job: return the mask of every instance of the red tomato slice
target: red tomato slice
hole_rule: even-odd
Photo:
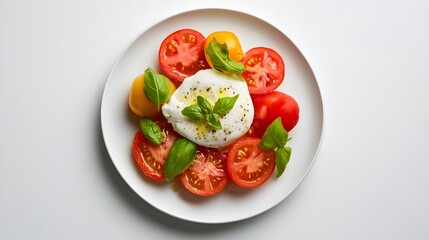
[[[216,194],[223,190],[229,181],[228,175],[226,171],[226,155],[220,151],[216,149],[211,148],[199,147],[196,154],[196,158],[194,162],[185,172],[180,175],[180,180],[183,186],[190,192],[200,196],[211,196]]]
[[[135,135],[132,145],[133,154],[136,162],[145,175],[154,180],[159,181],[164,181],[164,166],[169,152],[171,148],[173,143],[178,136],[172,129],[172,127],[165,121],[158,121],[157,123],[160,127],[163,132],[164,136],[163,141],[160,146],[157,146],[152,143],[144,136],[143,132],[139,129]]]
[[[230,178],[239,186],[247,188],[254,188],[259,186],[266,182],[271,177],[275,167],[275,152],[272,150],[267,151],[260,148],[258,146],[261,139],[255,138],[244,137],[232,145],[227,157],[227,168]]]
[[[158,57],[159,63],[163,72],[171,79],[178,81],[183,81],[183,79],[192,75],[193,75],[200,70],[210,68],[205,58],[204,49],[205,37],[197,31],[190,29],[182,29],[172,33],[163,40],[160,47]]]
[[[270,92],[276,89],[282,82],[284,78],[285,72],[285,66],[282,57],[275,51],[271,49],[262,47],[256,47],[246,52],[245,56],[242,60],[243,65],[248,69],[241,74],[248,86],[250,94],[262,94]]]
[[[294,98],[288,95],[278,91],[274,91],[263,95],[254,95],[252,98],[255,113],[253,123],[252,125],[255,131],[258,136],[262,136],[265,132],[266,129],[276,118],[281,117],[283,126],[285,130],[289,132],[295,127],[298,122],[299,118],[299,107],[297,103]]]

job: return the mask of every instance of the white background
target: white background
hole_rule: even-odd
[[[198,0],[175,1],[158,0],[151,3],[139,0],[77,1],[22,1],[0,0],[0,239],[203,239],[259,239],[265,237],[272,239],[429,239],[429,93],[429,1],[345,1],[333,0],[311,1],[204,1]],[[248,220],[228,224],[208,225],[185,222],[159,212],[142,200],[126,185],[113,166],[103,142],[100,125],[100,107],[103,88],[109,72],[117,57],[134,38],[152,25],[178,12],[209,7],[221,7],[250,13],[269,22],[284,32],[298,46],[313,68],[321,89],[325,109],[325,133],[320,153],[308,177],[292,195],[271,210]]]

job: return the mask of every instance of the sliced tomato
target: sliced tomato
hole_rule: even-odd
[[[163,141],[160,146],[156,146],[146,138],[140,128],[135,135],[132,145],[133,154],[136,162],[145,175],[154,180],[159,181],[164,181],[164,166],[169,152],[175,139],[179,136],[173,131],[171,126],[165,120],[157,121],[157,123],[160,127],[162,131],[164,136]]]
[[[134,80],[131,86],[129,97],[129,106],[133,113],[141,117],[147,117],[152,118],[160,115],[161,114],[160,110],[158,113],[157,105],[153,102],[149,100],[143,90],[144,86],[144,74],[141,74]],[[169,97],[173,94],[177,87],[172,83],[174,82],[169,81],[170,88]]]
[[[209,46],[210,42],[212,42],[214,39],[221,44],[225,43],[227,45],[229,56],[232,60],[239,62],[241,61],[244,56],[244,54],[241,47],[241,44],[238,38],[233,32],[225,31],[218,31],[212,33],[208,35],[205,41],[204,48],[205,49]],[[212,68],[213,66],[209,57],[206,53],[206,58],[208,63]]]
[[[216,194],[223,190],[229,181],[228,175],[226,171],[226,155],[219,150],[211,148],[199,147],[196,154],[196,158],[192,165],[183,173],[180,176],[180,180],[183,186],[189,191],[194,194],[201,196],[211,196]]]
[[[285,67],[284,62],[281,56],[275,51],[271,49],[263,47],[256,47],[246,52],[242,62],[246,69],[242,74],[243,79],[245,80],[248,86],[250,94],[262,94],[270,92],[276,89],[283,81],[285,73]]]
[[[232,145],[227,157],[227,169],[231,180],[241,187],[250,188],[254,188],[259,186],[266,182],[271,177],[275,167],[275,152],[272,150],[264,150],[258,147],[261,138],[256,138],[244,137]]]
[[[182,29],[172,33],[163,40],[160,47],[158,57],[159,63],[163,72],[172,80],[181,81],[185,78],[193,75],[200,70],[210,68],[205,58],[204,49],[205,37],[197,31],[192,29]]]
[[[298,104],[294,98],[284,93],[275,91],[269,93],[261,95],[253,95],[252,100],[254,107],[254,112],[255,112],[252,126],[256,134],[261,137],[265,132],[266,128],[276,119],[281,116],[282,124],[286,131],[291,131],[296,125],[298,123],[300,110]]]

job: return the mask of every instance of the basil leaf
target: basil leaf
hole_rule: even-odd
[[[280,117],[279,117],[268,126],[259,144],[259,147],[265,150],[269,150],[278,148],[282,148],[285,146],[288,139],[288,135],[287,131],[283,128],[282,122]]]
[[[259,147],[265,150],[275,150],[276,155],[276,159],[277,177],[279,177],[283,174],[290,159],[292,149],[285,146],[288,140],[288,135],[287,131],[283,127],[282,122],[280,116],[268,126],[259,144]]]
[[[205,47],[205,52],[209,58],[214,68],[215,69],[222,72],[226,73],[241,74],[245,69],[244,65],[241,63],[235,61],[230,58],[228,49],[226,43],[221,44],[214,38],[208,45],[206,49]]]
[[[181,112],[184,116],[188,117],[196,121],[203,121],[205,118],[205,116],[200,106],[196,104],[195,104],[184,108]]]
[[[162,143],[163,139],[163,134],[160,128],[156,123],[151,120],[147,118],[141,118],[140,121],[140,128],[142,131],[145,137],[153,143],[158,146]]]
[[[157,106],[158,112],[160,109],[160,105],[168,100],[170,89],[170,83],[167,77],[164,76],[156,73],[155,73],[150,67],[145,70],[144,79],[144,92],[146,96],[150,101],[155,103]]]
[[[232,109],[235,103],[239,96],[240,95],[236,95],[233,97],[225,97],[218,99],[218,100],[215,104],[213,110],[213,112],[219,114],[219,115],[223,115],[229,113]]]
[[[281,176],[285,170],[288,163],[290,159],[292,149],[289,147],[282,147],[284,148],[279,148],[275,151],[276,155],[276,160],[277,176],[276,176],[277,178]]]
[[[207,117],[207,124],[214,128],[214,129],[218,130],[222,129],[222,128],[219,115],[215,113],[211,113],[213,114],[209,114],[205,117]]]
[[[210,102],[201,96],[197,96],[197,100],[198,104],[199,105],[201,109],[204,114],[208,114],[212,112],[213,107]]]
[[[213,128],[217,130],[223,129],[220,120],[221,115],[229,113],[232,109],[235,103],[239,96],[238,94],[233,97],[227,97],[221,98],[216,102],[214,108],[208,100],[201,96],[197,96],[197,104],[191,105],[184,108],[181,112],[183,115],[194,120],[206,123]]]
[[[168,155],[164,170],[164,174],[166,181],[170,181],[180,174],[184,172],[193,162],[195,158],[197,148],[196,144],[185,138],[182,138],[175,141],[172,146]]]

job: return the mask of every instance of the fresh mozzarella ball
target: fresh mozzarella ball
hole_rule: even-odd
[[[224,74],[211,69],[201,70],[194,75],[186,78],[173,94],[170,98],[169,102],[163,105],[162,112],[165,117],[173,126],[176,132],[199,145],[216,148],[224,147],[232,143],[245,134],[249,129],[252,123],[254,114],[254,110],[251,98],[246,83],[243,81],[230,75]],[[208,100],[213,106],[219,98],[226,97],[232,97],[239,94],[238,98],[230,112],[221,117],[220,121],[223,129],[217,130],[203,122],[197,122],[183,115],[181,112],[185,107],[192,105],[197,104],[197,96],[201,96]]]

